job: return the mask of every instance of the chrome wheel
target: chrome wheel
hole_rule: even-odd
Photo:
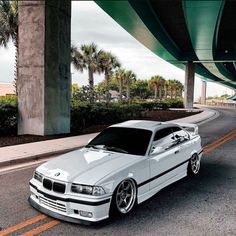
[[[135,183],[131,180],[123,180],[119,185],[116,192],[116,200],[115,198],[116,206],[117,208],[120,213],[125,214],[129,212],[133,207],[136,200],[136,197],[137,193]]]
[[[193,174],[197,174],[199,172],[200,166],[200,159],[198,155],[196,154],[194,154],[190,160],[190,162],[191,170]]]

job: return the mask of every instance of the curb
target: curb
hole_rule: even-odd
[[[22,164],[27,162],[30,161],[39,161],[41,159],[45,158],[49,156],[53,156],[67,153],[68,152],[76,150],[82,147],[83,146],[78,147],[68,148],[61,150],[56,151],[52,151],[35,155],[21,158],[9,160],[0,162],[0,168],[6,167],[12,165]]]
[[[202,120],[200,120],[196,122],[195,123],[195,124],[200,125],[206,123],[215,119],[218,117],[219,117],[220,113],[218,111],[214,111],[214,114],[213,115],[206,118]]]
[[[207,111],[212,111],[210,112],[212,113],[207,116],[200,118],[196,118],[199,116],[201,117],[201,113],[199,114],[194,115],[187,117],[174,120],[170,121],[176,123],[191,123],[195,124],[200,125],[215,119],[219,116],[219,112],[215,110],[207,109],[198,108],[200,109],[198,110]],[[192,117],[192,120],[190,121],[185,121],[185,119],[191,119]]]

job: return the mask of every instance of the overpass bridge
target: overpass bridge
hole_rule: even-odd
[[[190,109],[193,104],[193,89],[194,71],[203,79],[203,86],[202,90],[203,104],[206,91],[206,80],[213,81],[236,90],[236,65],[235,61],[236,57],[236,17],[235,13],[236,9],[236,1],[228,0],[217,0],[207,1],[185,0],[131,0],[127,1],[96,1],[96,3],[127,31],[139,41],[156,54],[165,60],[182,69],[186,68],[185,89],[185,106]]]
[[[206,81],[212,81],[236,90],[236,1],[230,0],[134,0],[108,1],[104,0],[95,2],[127,31],[157,55],[176,66],[185,70],[185,82],[184,99],[185,107],[191,109],[193,105],[194,78],[196,72],[202,79],[202,103],[205,103],[206,89]],[[19,107],[19,134],[38,134],[42,135],[69,132],[70,122],[70,41],[71,19],[71,2],[67,0],[44,0],[40,1],[19,1],[19,67],[18,71]]]

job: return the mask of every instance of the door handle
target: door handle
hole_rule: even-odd
[[[179,153],[179,150],[177,150],[174,152],[175,154]]]

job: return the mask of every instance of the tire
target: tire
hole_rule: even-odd
[[[194,176],[198,174],[200,169],[200,159],[199,155],[195,153],[196,154],[193,154],[189,161],[188,168],[188,175],[190,176]]]
[[[135,207],[137,198],[137,188],[135,182],[131,179],[125,179],[118,185],[113,194],[111,203],[110,212],[110,216],[118,216],[125,215],[132,211],[133,208]]]

